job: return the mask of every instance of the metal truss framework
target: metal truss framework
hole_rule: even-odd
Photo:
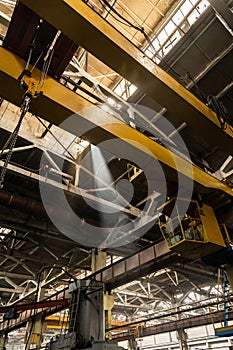
[[[138,311],[148,311],[152,312],[155,308],[164,307],[170,308],[171,304],[172,294],[170,294],[164,289],[154,282],[151,282],[157,273],[156,272],[141,281],[131,282],[131,286],[134,284],[133,290],[128,290],[129,287],[121,287],[114,290],[116,305],[115,303],[116,308],[132,310],[132,317],[137,317]],[[25,271],[24,277],[28,279],[21,285],[17,285],[13,279],[11,285],[10,292],[13,293],[9,301],[9,305],[14,305],[15,301],[21,301],[25,300],[36,292],[38,285],[35,281],[35,277],[29,266],[24,263],[24,257],[22,254],[16,259],[12,260],[10,255],[5,254],[2,264],[8,262],[7,272],[3,272],[2,274],[5,279],[9,281],[16,276],[14,273],[14,269],[20,265]],[[39,250],[46,250],[55,263],[61,263],[62,257],[58,257],[51,249],[49,252],[47,247],[35,238],[31,238],[27,232],[22,238],[22,240],[18,241],[14,248],[16,251],[20,251],[24,246],[26,242],[30,242],[31,246],[31,250],[28,255],[29,255],[33,261],[33,253]],[[170,269],[165,269],[165,274],[170,281],[175,285],[179,283],[189,282],[191,288],[201,289],[192,282],[188,281],[186,276],[183,276],[177,267],[177,272]],[[61,271],[57,270],[55,275],[52,267],[43,281],[41,281],[41,287],[49,287],[54,288],[53,283],[60,278],[65,277],[65,271]],[[15,172],[23,173],[27,178],[33,175],[28,171],[14,165],[10,165],[9,170]],[[73,249],[71,252],[65,252],[64,257],[69,256],[70,260],[75,252]],[[40,145],[36,144],[31,146],[42,150],[44,150],[43,143]],[[24,150],[23,148],[14,150],[20,152]],[[186,294],[186,298],[190,292],[190,289]],[[71,186],[68,190],[74,191]],[[0,122],[4,125],[4,119]],[[20,298],[18,298],[17,294],[21,294]],[[198,271],[198,273],[203,273],[203,271]],[[67,188],[65,184],[63,188]],[[66,264],[65,259],[63,265]],[[53,275],[52,279],[49,275]],[[159,298],[155,298],[157,294]],[[87,258],[89,256],[87,251]]]
[[[93,277],[98,280],[103,280],[107,289],[111,289],[114,293],[116,301],[115,308],[118,315],[121,309],[128,308],[132,310],[132,321],[135,317],[138,319],[140,313],[146,314],[154,319],[161,318],[169,320],[173,320],[178,311],[187,316],[195,316],[203,313],[205,309],[210,303],[209,297],[212,297],[214,306],[216,303],[216,296],[221,299],[221,291],[216,289],[215,284],[207,290],[202,288],[199,282],[198,285],[185,275],[185,272],[179,273],[182,266],[182,259],[174,260],[175,256],[169,252],[164,241],[152,247],[147,249],[131,257],[124,259],[118,261],[112,265],[105,268],[100,272],[88,276],[88,278]],[[214,276],[213,272],[209,272],[199,268],[190,266],[190,271],[200,278],[200,273],[203,277],[205,287],[207,279],[209,280],[209,285]],[[32,314],[25,311],[20,317],[19,321],[13,320],[7,329],[7,332],[22,326]],[[171,286],[186,285],[186,293],[178,296],[174,295],[174,291],[170,293],[162,286],[170,282]],[[68,297],[68,286],[66,288],[52,295],[44,300],[57,300]],[[42,288],[51,284],[57,276],[50,279],[48,275],[41,285]],[[54,313],[54,308],[48,308],[43,311],[44,316]],[[197,302],[198,307],[193,310],[190,306],[190,302]],[[35,292],[34,289],[23,296],[27,297]],[[2,331],[5,329],[5,323],[0,323]],[[25,298],[21,298],[16,301],[11,303],[12,307],[17,302]],[[171,270],[171,261],[177,262]],[[190,299],[189,303],[185,305],[184,300]],[[158,286],[158,278],[162,278],[161,279]],[[168,309],[171,313],[171,317],[169,317]],[[137,279],[141,276],[140,280]],[[142,276],[147,275],[147,277]]]
[[[60,30],[78,44],[85,48],[121,75],[140,87],[146,93],[154,98],[156,95],[156,100],[169,111],[176,114],[176,118],[181,118],[182,121],[187,119],[191,127],[196,130],[197,125],[201,124],[204,130],[211,130],[211,139],[205,134],[205,138],[212,143],[216,131],[218,134],[217,138],[223,150],[225,148],[224,142],[221,142],[222,138],[229,137],[231,141],[232,134],[230,130],[223,132],[218,126],[217,118],[213,112],[179,84],[159,67],[155,64],[118,32],[90,9],[86,4],[80,1],[78,4],[73,0],[60,1],[55,3],[51,1],[48,6],[42,2],[34,4],[27,0],[22,0],[23,3]],[[78,24],[81,31],[74,30]],[[198,127],[198,134],[202,131]],[[56,7],[56,14],[53,12]],[[196,123],[198,119],[201,123]],[[101,41],[102,46],[98,45]]]
[[[119,287],[114,292],[116,296],[116,306],[124,309],[125,307],[134,309],[133,314],[136,314],[139,310],[152,311],[155,307],[159,307],[159,303],[167,303],[167,309],[171,305],[172,293],[168,294],[163,288],[155,283],[143,281],[137,281],[133,290],[128,290],[129,287],[123,288]],[[8,267],[13,270],[1,276],[15,289],[14,293],[18,294],[23,292],[23,297],[28,297],[32,292],[36,290],[37,286],[31,278],[35,277],[30,270],[30,267],[23,262],[23,256],[15,261],[11,259],[10,255],[6,255],[6,259],[12,264]],[[184,294],[180,299],[182,303],[186,297],[189,298],[190,291],[192,291],[194,287],[202,294],[201,288],[182,274],[182,269],[177,268],[177,270],[171,271],[166,270],[167,281],[171,281],[174,285],[178,282],[182,283],[187,282],[190,284],[191,289]],[[14,281],[14,267],[20,265],[25,271],[25,276],[29,278],[24,285],[17,285]],[[49,277],[52,272],[52,268],[46,279],[41,282],[43,286],[51,285],[57,279],[62,277],[66,274],[60,271],[57,275],[50,279]],[[35,239],[29,239],[32,246],[31,255],[38,250],[45,250],[45,246],[43,244],[39,244]],[[54,260],[57,261],[57,255],[51,251],[47,251]],[[16,172],[18,171],[22,171],[22,169],[12,166],[11,170]],[[99,95],[106,103],[106,97],[100,91]],[[156,299],[156,295],[161,293],[159,300]],[[85,75],[82,71],[79,77],[81,78]],[[68,251],[64,254],[71,256]],[[195,313],[190,312],[189,315],[194,315]],[[26,177],[30,175],[25,172]],[[150,275],[148,278],[153,279]],[[16,247],[20,248],[20,244]],[[35,145],[31,146],[35,148]],[[12,299],[12,302],[15,296],[15,295]],[[199,272],[202,273],[201,269]],[[26,234],[25,237],[27,239]],[[12,288],[10,288],[11,292]],[[210,293],[211,295],[211,288]]]
[[[101,137],[103,141],[108,133],[123,140],[126,140],[128,144],[139,149],[139,145],[145,145],[144,151],[148,154],[153,156],[163,163],[176,170],[176,164],[179,164],[179,171],[186,176],[193,178],[193,180],[205,187],[219,189],[231,195],[233,191],[227,186],[195,166],[183,159],[178,155],[167,149],[114,117],[101,110],[97,110],[92,121],[90,115],[86,116],[82,114],[81,119],[83,128],[86,124],[88,130],[94,126],[101,125]],[[72,112],[79,112],[91,105],[85,100],[78,95],[70,91],[50,78],[47,78],[44,85],[44,95],[33,101],[32,102],[32,109],[34,113],[38,113],[52,122],[59,123]],[[17,79],[24,66],[23,61],[14,55],[1,48],[0,51],[1,62],[0,66],[1,70],[0,74],[1,86],[5,86],[9,84],[9,89],[13,94],[8,98],[12,99],[14,103],[19,104],[21,94]],[[99,141],[95,139],[96,133],[90,132],[88,134],[89,141],[95,143]],[[0,94],[7,98],[3,90]],[[138,140],[136,146],[134,140]],[[131,135],[129,140],[127,135]],[[63,107],[60,106],[63,102]],[[54,119],[54,114],[57,117]]]

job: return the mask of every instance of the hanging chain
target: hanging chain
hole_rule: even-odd
[[[45,51],[41,52],[36,61],[30,71],[29,68],[33,52],[36,46],[36,41],[40,27],[44,20],[40,20],[40,22],[36,29],[36,31],[31,44],[28,59],[25,68],[18,78],[20,85],[25,91],[22,102],[20,111],[21,111],[20,117],[18,122],[14,130],[10,136],[2,149],[0,153],[0,159],[6,151],[7,147],[8,147],[7,153],[1,170],[0,177],[0,189],[4,188],[4,181],[7,170],[8,165],[10,162],[17,140],[19,132],[20,127],[25,116],[29,109],[29,106],[32,99],[37,97],[42,94],[42,89],[50,66],[54,52],[54,47],[57,41],[61,34],[59,30],[49,48],[47,48],[47,52],[45,57],[40,79],[41,80],[36,79],[32,77],[32,73],[35,67],[43,55]]]
[[[11,135],[9,145],[9,149],[6,156],[0,175],[0,188],[2,189],[4,185],[4,181],[8,165],[11,159],[12,154],[17,140],[20,127],[22,123],[23,119],[29,108],[29,104],[31,100],[31,99],[29,96],[25,95],[21,108],[21,113],[20,118],[12,134]]]

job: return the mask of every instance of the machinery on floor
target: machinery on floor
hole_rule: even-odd
[[[105,340],[105,324],[104,301],[104,283],[93,280],[77,280],[70,284],[69,289],[70,294],[69,319],[69,327],[66,333],[59,336],[52,340],[48,346],[48,350],[56,350],[61,349],[68,350],[73,349],[112,350],[119,350],[123,348],[113,343],[107,342]]]

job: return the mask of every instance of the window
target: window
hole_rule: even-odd
[[[178,10],[175,15],[174,15],[172,19],[175,24],[178,25],[180,24],[184,17],[181,11],[179,10]]]
[[[154,54],[153,50],[154,51],[153,49],[150,49],[150,47],[145,50],[145,54],[150,58],[153,58]]]
[[[130,83],[129,90],[129,95],[131,96],[137,89],[137,87],[135,85],[131,84]]]
[[[208,8],[209,4],[208,0],[186,0],[182,2],[180,8],[176,12],[160,30],[157,36],[152,40],[152,44],[147,46],[144,52],[150,58],[157,64],[159,64],[164,56],[166,56],[170,50],[174,47],[181,38],[189,29],[196,21],[204,11]],[[122,79],[120,83],[115,88],[114,92],[121,97],[126,100],[135,92],[137,88],[132,84],[124,79]]]
[[[165,30],[162,30],[158,36],[158,39],[161,46],[162,44],[167,40],[168,36]]]
[[[206,0],[202,0],[197,7],[197,12],[198,10],[199,14],[201,14],[206,10],[209,5],[208,1]]]
[[[191,12],[191,13],[188,17],[187,19],[190,26],[195,22],[196,22],[196,21],[199,16],[199,15],[196,9],[195,10]]]
[[[193,7],[192,3],[188,0],[186,0],[183,5],[182,5],[180,9],[183,15],[186,16],[190,11]]]
[[[170,20],[167,25],[166,25],[164,29],[165,29],[165,30],[168,35],[168,36],[173,33],[176,28],[176,27],[173,21]]]
[[[160,45],[158,39],[157,38],[153,40],[152,43],[153,47],[155,50],[159,50],[160,49]]]
[[[160,54],[161,55],[157,56],[153,59],[156,64],[159,64],[161,62],[162,58],[161,54]],[[162,52],[160,50],[160,53]]]
[[[153,47],[147,46],[145,53],[158,64],[159,64],[163,57],[169,52],[196,21],[209,5],[208,0],[185,0],[180,7],[173,16],[158,33],[157,37],[153,39],[152,43]]]
[[[114,90],[115,93],[120,96],[123,94],[124,88],[123,89],[124,82],[124,78],[116,87]]]
[[[169,43],[168,41],[165,46],[164,45],[162,52],[163,50],[163,56],[164,56],[171,50],[173,46],[171,41],[169,39]]]
[[[181,36],[180,32],[177,30],[176,31],[173,35],[170,40],[172,44],[173,48],[179,40],[180,40]]]
[[[122,79],[119,84],[115,87],[114,91],[117,95],[121,97],[125,100],[127,100],[137,89],[137,87],[125,79]]]

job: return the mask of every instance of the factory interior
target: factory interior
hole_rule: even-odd
[[[98,350],[233,350],[233,68],[233,0],[0,0],[0,350],[73,350],[77,349]]]

